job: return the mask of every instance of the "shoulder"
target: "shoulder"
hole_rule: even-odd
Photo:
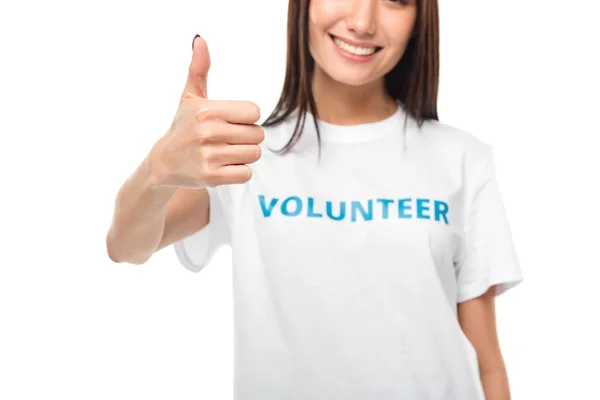
[[[492,147],[491,144],[482,139],[479,134],[435,120],[429,120],[422,125],[418,133],[426,144],[435,147],[440,147],[445,149],[477,155],[484,155],[490,151]]]
[[[484,140],[477,133],[470,131],[435,120],[429,120],[424,122],[420,128],[416,128],[416,140],[426,147],[427,151],[431,151],[437,156],[454,164],[458,161],[464,167],[477,169],[491,160],[493,153],[493,146],[488,142]]]

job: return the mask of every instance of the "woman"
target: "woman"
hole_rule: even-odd
[[[362,400],[405,399],[510,399],[509,386],[495,328],[494,298],[522,280],[495,174],[492,148],[473,135],[438,122],[436,111],[438,79],[438,9],[436,0],[289,0],[287,70],[282,95],[275,110],[261,126],[258,107],[250,102],[208,100],[206,78],[211,63],[206,42],[196,36],[188,78],[174,122],[119,192],[106,245],[113,261],[143,264],[156,251],[172,244],[181,263],[192,271],[201,271],[221,244],[232,246],[235,317],[235,399],[358,399]]]

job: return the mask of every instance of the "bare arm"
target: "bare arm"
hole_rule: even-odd
[[[465,334],[477,352],[480,371],[480,377],[484,390],[486,399],[493,400],[511,400],[508,378],[498,339],[495,316],[495,287],[492,287],[482,296],[458,304],[458,315],[460,324]]]
[[[208,224],[209,214],[209,206],[208,193],[205,189],[195,189],[158,186],[154,184],[149,169],[149,160],[147,157],[122,186],[117,195],[112,223],[106,238],[107,251],[110,259],[116,262],[125,262],[133,264],[143,264],[157,251],[203,228]]]
[[[134,264],[143,264],[157,251],[198,231],[208,224],[210,203],[207,188],[221,185],[246,183],[251,177],[252,171],[248,165],[260,159],[261,151],[259,144],[264,140],[264,130],[256,123],[260,116],[260,108],[250,101],[210,101],[206,97],[207,75],[211,63],[206,42],[197,36],[193,42],[193,53],[187,80],[176,115],[167,133],[156,144],[136,170],[121,187],[116,197],[113,219],[106,238],[107,253],[113,262],[126,262]]]

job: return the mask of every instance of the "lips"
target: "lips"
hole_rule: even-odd
[[[382,49],[384,47],[378,46],[369,45],[367,46],[363,46],[356,44],[355,44],[344,39],[331,34],[329,34],[330,38],[335,42],[335,39],[339,40],[348,44],[355,47],[364,48],[375,48],[375,52],[373,53],[376,53]]]

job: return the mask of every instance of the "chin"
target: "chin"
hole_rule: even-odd
[[[334,67],[324,71],[332,80],[338,83],[345,85],[352,86],[356,86],[356,87],[365,85],[382,78],[382,76],[373,74],[354,72],[348,69],[344,70],[343,66],[338,67]]]

